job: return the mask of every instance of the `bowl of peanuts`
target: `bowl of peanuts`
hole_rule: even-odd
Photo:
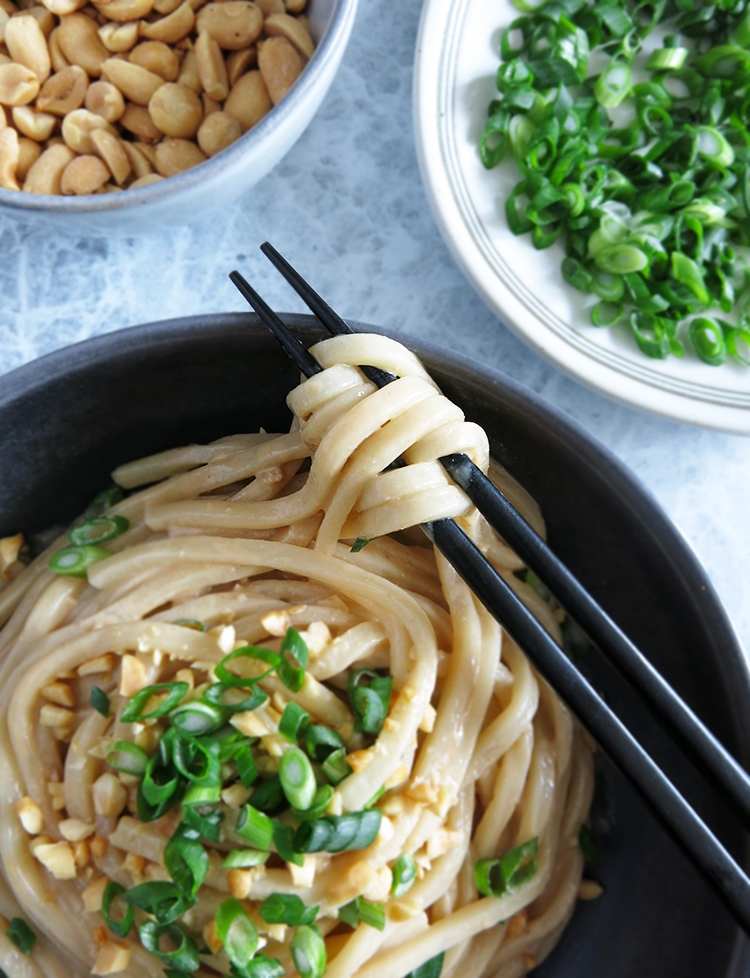
[[[44,218],[70,230],[133,231],[161,221],[180,222],[237,195],[260,180],[283,156],[306,128],[333,80],[351,31],[358,0],[39,0],[0,0],[0,213],[28,222]]]

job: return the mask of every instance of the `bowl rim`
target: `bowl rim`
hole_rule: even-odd
[[[346,45],[356,12],[358,0],[333,0],[334,8],[330,21],[310,60],[285,98],[254,126],[223,151],[187,171],[133,191],[70,197],[27,193],[0,188],[0,213],[19,217],[34,213],[55,214],[85,214],[116,213],[158,201],[164,201],[201,184],[231,167],[241,156],[258,150],[264,142],[287,125],[297,106],[311,97],[316,86],[323,80],[333,53]]]

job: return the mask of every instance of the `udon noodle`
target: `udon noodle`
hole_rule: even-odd
[[[556,639],[562,614],[523,581],[523,564],[492,531],[436,461],[442,454],[465,452],[490,473],[534,526],[544,532],[537,506],[490,458],[485,433],[441,394],[415,357],[392,340],[366,334],[327,339],[312,350],[325,369],[289,393],[294,420],[289,433],[237,435],[124,464],[114,481],[131,493],[106,512],[126,519],[82,577],[48,571],[46,561],[68,543],[60,539],[0,592],[0,784],[0,965],[10,978],[121,973],[141,977],[172,973],[319,976],[322,943],[328,978],[401,978],[406,975],[514,978],[547,956],[573,912],[584,862],[578,842],[594,789],[591,746],[570,714],[416,525],[442,517],[455,517]],[[317,821],[286,806],[278,771],[297,738],[316,780]],[[346,813],[358,813],[351,824],[376,826],[337,853],[321,847],[289,858],[302,824],[340,833]],[[122,717],[135,693],[165,683],[198,728],[179,734],[175,712],[153,716],[167,691],[154,693],[132,723]],[[264,902],[278,894],[318,908],[314,925],[277,922]],[[206,795],[194,794],[211,760],[196,747],[202,709],[220,725],[202,738],[222,764]],[[142,897],[127,937],[116,933],[130,892],[177,894],[172,913]],[[379,391],[359,371],[360,362],[382,367],[400,378]],[[297,678],[283,674],[280,649],[297,634],[307,650],[286,658]],[[271,843],[241,830],[249,817],[274,830]],[[189,775],[178,774],[169,754],[181,736]],[[477,864],[484,865],[493,893],[477,891]],[[263,660],[231,652],[250,646],[271,650]],[[168,795],[171,776],[179,783],[162,815],[154,798]],[[231,711],[251,691],[261,705]],[[109,927],[100,909],[107,890],[111,901]],[[207,831],[187,832],[188,816]],[[185,878],[187,850],[197,855]],[[170,957],[176,943],[191,953]],[[152,793],[144,786],[148,758]]]

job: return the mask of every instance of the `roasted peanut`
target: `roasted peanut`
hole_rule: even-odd
[[[132,143],[121,141],[121,147],[124,151],[127,157],[133,171],[137,179],[150,174],[154,171],[150,162],[137,146]]]
[[[201,149],[208,157],[212,157],[230,145],[240,137],[242,133],[240,124],[237,119],[225,112],[219,111],[206,116],[198,131],[198,143]]]
[[[257,62],[257,49],[253,46],[232,53],[226,60],[226,67],[229,86],[234,86],[241,75],[245,73],[249,67],[254,66]]]
[[[0,65],[0,105],[13,106],[27,105],[35,99],[39,91],[39,81],[35,73],[30,69],[22,65],[11,62],[10,64]]]
[[[296,49],[285,37],[270,37],[263,45],[258,55],[258,65],[272,102],[275,106],[290,89],[301,73],[302,65],[300,57]]]
[[[300,13],[305,7],[307,0],[285,0],[286,12],[293,14]]]
[[[142,22],[141,27],[141,35],[149,39],[160,41],[169,44],[175,44],[187,36],[193,28],[195,21],[195,15],[189,0],[185,0],[178,8],[170,14],[152,23]]]
[[[263,27],[265,33],[271,37],[280,36],[290,41],[303,57],[310,59],[314,51],[314,45],[309,33],[302,25],[299,20],[286,14],[273,14],[265,19]]]
[[[62,175],[67,165],[75,158],[75,154],[68,146],[61,144],[56,144],[45,150],[31,166],[24,182],[24,191],[39,194],[61,195],[60,185]]]
[[[70,14],[86,6],[87,0],[44,0],[44,6],[54,14],[62,16]]]
[[[108,22],[98,29],[99,36],[105,48],[112,53],[119,53],[126,52],[132,49],[137,41],[139,33],[139,22],[132,22],[120,23]]]
[[[10,19],[10,16],[4,9],[0,8],[0,42],[4,40],[4,36],[5,30],[7,24]]]
[[[14,129],[7,127],[0,132],[0,188],[20,191],[21,188],[17,181],[16,170],[19,157],[19,148],[18,135]]]
[[[156,146],[156,169],[164,177],[172,176],[191,168],[206,160],[205,156],[196,144],[185,139],[175,138],[167,138]]]
[[[125,111],[125,103],[122,95],[118,88],[109,82],[99,81],[90,85],[86,93],[85,104],[86,109],[103,118],[111,124],[119,120]]]
[[[152,144],[139,142],[134,144],[133,144],[136,148],[146,159],[151,164],[152,168],[156,166],[156,146]]]
[[[7,55],[1,52],[0,53],[0,65],[13,63],[11,58]]]
[[[113,83],[123,94],[129,100],[137,104],[147,106],[154,92],[163,84],[163,78],[138,65],[117,59],[109,58],[103,63],[102,68],[105,79]]]
[[[5,109],[0,104],[0,132],[8,125],[7,120]]]
[[[34,140],[24,137],[18,139],[19,147],[19,156],[16,168],[16,177],[19,182],[23,184],[30,168],[42,153],[42,147]]]
[[[182,1],[183,0],[155,0],[154,7],[154,11],[164,16],[169,14],[176,10]]]
[[[67,146],[77,153],[89,155],[95,153],[95,148],[91,138],[92,131],[99,129],[104,129],[114,134],[115,130],[102,117],[84,109],[79,109],[68,114],[64,119],[62,125],[62,136]]]
[[[203,109],[200,99],[190,88],[174,83],[164,83],[154,94],[149,103],[149,112],[157,128],[167,136],[186,138],[195,136],[203,119]]]
[[[82,155],[77,157],[69,163],[63,172],[61,179],[61,190],[63,195],[85,195],[93,193],[100,188],[109,180],[110,174],[109,168],[98,156],[88,155]],[[95,831],[92,825],[91,832]]]
[[[37,100],[36,107],[39,111],[51,113],[57,116],[64,116],[80,107],[84,101],[88,85],[88,78],[85,71],[77,65],[69,65],[68,67],[52,75],[43,86]]]
[[[122,116],[119,121],[121,126],[145,142],[154,142],[162,137],[162,133],[155,125],[146,107],[128,103]]]
[[[49,77],[51,69],[50,57],[46,38],[36,18],[28,13],[10,18],[5,28],[5,42],[12,58],[16,63],[24,66],[34,73],[41,85]]]
[[[286,11],[284,0],[253,0],[266,18],[274,14],[285,13]]]
[[[221,50],[217,42],[209,34],[205,29],[200,32],[195,51],[200,79],[204,90],[209,97],[219,101],[226,99],[229,89],[227,73]]]
[[[48,40],[52,70],[55,72],[59,72],[68,67],[70,63],[64,55],[60,46],[59,41],[60,30],[58,25],[52,32]]]
[[[30,106],[14,107],[12,111],[13,122],[20,133],[41,143],[51,137],[58,120],[54,115],[43,112],[35,112]]]
[[[221,111],[221,105],[204,93],[201,97],[203,108],[203,114],[204,118],[216,112]]]
[[[69,62],[82,68],[90,77],[97,77],[101,75],[103,63],[110,57],[110,53],[104,45],[98,33],[98,24],[83,13],[75,13],[61,18],[59,33],[59,43],[63,53]]]
[[[180,73],[178,77],[178,83],[191,89],[199,95],[202,91],[202,85],[198,69],[197,58],[194,51],[188,51],[183,60]]]
[[[46,7],[36,4],[26,9],[26,14],[33,16],[37,21],[45,37],[48,40],[57,23],[53,14]]]
[[[161,181],[165,178],[160,175],[155,173],[150,173],[136,179],[129,187],[128,190],[138,189]]]
[[[240,77],[231,90],[223,108],[225,112],[237,119],[244,134],[271,110],[272,104],[267,88],[259,71],[252,71]]]
[[[116,136],[105,130],[97,130],[91,133],[91,140],[98,155],[107,165],[117,184],[122,185],[129,175],[132,169],[129,158],[120,141]]]
[[[121,22],[131,21],[135,21],[147,16],[153,8],[154,0],[111,0],[111,2],[99,5],[95,5],[109,20]]]
[[[258,7],[249,0],[223,0],[223,2],[210,3],[201,9],[196,20],[196,28],[199,33],[206,29],[223,50],[238,50],[246,47],[254,42],[260,33],[263,26],[263,15]]]
[[[146,41],[137,45],[131,52],[129,58],[130,62],[138,65],[158,75],[167,82],[173,82],[177,79],[180,69],[180,59],[175,51],[161,41]]]

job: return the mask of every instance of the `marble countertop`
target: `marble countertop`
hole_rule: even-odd
[[[361,5],[343,65],[319,112],[294,148],[269,176],[239,199],[233,212],[169,231],[131,238],[59,238],[47,230],[0,220],[0,373],[69,343],[128,325],[202,312],[242,310],[245,306],[225,275],[235,266],[250,278],[276,310],[302,311],[301,305],[256,248],[269,238],[316,286],[342,315],[426,338],[494,366],[545,396],[591,431],[636,472],[678,524],[710,574],[746,648],[750,648],[750,520],[745,519],[743,502],[750,477],[750,442],[744,438],[689,427],[632,410],[581,387],[527,349],[486,308],[455,265],[436,228],[420,180],[414,148],[411,109],[412,68],[421,1],[364,0]]]

